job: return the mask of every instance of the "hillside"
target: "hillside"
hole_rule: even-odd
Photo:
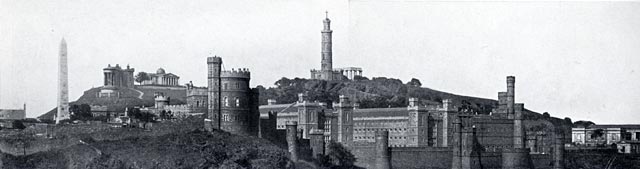
[[[108,141],[99,141],[83,140],[88,144],[80,144],[61,149],[57,149],[24,156],[15,156],[7,154],[1,154],[2,168],[11,169],[46,168],[93,169],[116,168],[286,168],[288,160],[285,151],[265,140],[234,135],[224,132],[215,132],[211,133],[198,130],[185,133],[173,133],[161,136],[150,136],[132,137],[120,140]]]
[[[370,80],[365,78],[351,81],[329,81],[302,79],[298,78],[292,79],[282,78],[275,83],[276,87],[266,88],[259,86],[260,94],[260,104],[263,105],[267,103],[267,99],[276,99],[277,103],[291,103],[296,101],[298,93],[307,93],[310,100],[316,100],[322,102],[328,102],[329,106],[332,102],[337,102],[339,95],[344,95],[359,103],[361,108],[398,107],[404,107],[408,105],[408,98],[414,97],[419,98],[422,104],[439,104],[445,99],[452,99],[456,105],[462,109],[471,109],[474,111],[482,113],[489,113],[497,104],[496,100],[466,96],[463,96],[408,84],[403,84],[399,79],[377,77]]]
[[[117,88],[116,91],[120,93],[120,97],[112,97],[108,98],[102,97],[98,97],[98,94],[102,88],[100,87],[94,88],[84,91],[83,95],[78,100],[69,102],[72,104],[83,104],[107,106],[109,111],[124,111],[125,107],[144,106],[149,107],[154,105],[154,95],[157,91],[163,93],[171,98],[170,104],[182,104],[186,103],[186,88],[181,86],[179,87],[154,86],[150,85],[144,85],[142,86],[138,85],[133,88]],[[38,119],[53,119],[53,115],[57,113],[57,108],[54,107],[53,109],[38,117]]]

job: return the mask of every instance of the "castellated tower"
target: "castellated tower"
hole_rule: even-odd
[[[208,67],[208,112],[205,121],[205,126],[208,130],[217,129],[223,130],[234,134],[243,135],[256,135],[257,129],[257,121],[259,117],[257,106],[257,99],[258,94],[256,90],[252,90],[249,86],[250,78],[250,73],[248,69],[244,68],[234,69],[227,71],[221,69],[222,61],[221,57],[209,57],[207,61]]]
[[[250,76],[250,72],[245,68],[229,71],[221,71],[221,88],[222,86],[221,95],[222,102],[221,109],[221,129],[236,134],[241,134],[246,135],[250,133],[250,123],[253,119],[251,109],[251,90],[249,86]]]
[[[61,120],[70,119],[69,107],[68,100],[68,79],[67,56],[67,45],[65,39],[63,38],[60,45],[59,62],[58,86],[57,114],[55,119],[57,125]]]
[[[222,59],[219,57],[216,56],[212,57],[207,57],[208,73],[208,80],[207,78],[208,86],[208,106],[207,115],[205,119],[205,128],[210,131],[213,129],[220,129],[221,120],[220,122],[221,110],[220,106],[221,104],[221,71]]]

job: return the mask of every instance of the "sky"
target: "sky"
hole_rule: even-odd
[[[74,0],[62,1],[0,0],[0,108],[18,109],[27,103],[27,117],[35,117],[56,107],[58,54],[61,38],[65,38],[68,45],[68,59],[70,100],[77,100],[86,89],[103,85],[102,69],[109,64],[129,65],[138,71],[155,72],[159,67],[178,75],[182,84],[192,81],[199,86],[206,86],[206,57],[217,55],[223,58],[225,69],[238,68],[250,68],[252,75],[251,86],[269,86],[282,77],[309,77],[309,69],[319,69],[322,21],[327,10],[333,28],[333,67],[362,67],[366,77],[394,77],[406,82],[413,78],[419,79],[425,87],[456,94],[497,99],[497,93],[506,90],[506,76],[516,76],[516,102],[524,103],[526,108],[538,112],[548,112],[555,117],[569,117],[574,120],[590,120],[600,124],[627,124],[640,122],[640,75],[636,71],[640,66],[640,2],[506,1],[478,1],[326,0],[294,1],[285,0],[191,1],[157,1],[135,0],[97,1]]]

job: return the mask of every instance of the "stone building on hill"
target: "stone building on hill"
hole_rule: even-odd
[[[454,105],[453,100],[446,99],[440,104],[422,104],[417,98],[410,98],[407,107],[387,108],[370,108],[364,109],[358,108],[358,104],[351,102],[346,96],[340,96],[339,102],[328,108],[327,104],[308,100],[305,94],[300,94],[297,102],[285,104],[276,104],[275,100],[269,100],[267,105],[260,106],[261,120],[261,137],[270,139],[268,135],[283,131],[295,123],[297,139],[308,140],[308,144],[298,141],[298,144],[305,144],[314,153],[325,153],[315,151],[318,143],[317,133],[322,131],[322,139],[325,144],[331,141],[339,142],[351,150],[358,160],[358,165],[368,168],[376,167],[380,159],[376,153],[387,151],[378,150],[374,147],[379,147],[378,142],[383,141],[390,154],[384,154],[380,157],[390,157],[387,162],[395,168],[551,168],[552,151],[560,151],[554,144],[538,145],[526,143],[541,143],[536,139],[544,139],[553,140],[558,134],[549,134],[546,138],[525,133],[523,120],[524,104],[514,102],[514,97],[515,78],[510,75],[507,79],[507,92],[499,92],[500,99],[498,107],[490,114],[479,114],[471,112],[462,111]],[[545,152],[532,152],[541,146],[547,147]],[[273,125],[277,130],[267,130],[265,126]],[[564,141],[560,140],[557,145],[564,146]],[[384,132],[385,139],[381,138],[379,132]],[[295,151],[302,151],[303,147]],[[417,157],[421,159],[412,159]]]
[[[149,79],[145,80],[140,84],[145,85],[155,85],[174,86],[178,86],[180,85],[179,80],[180,77],[172,73],[166,73],[164,69],[163,68],[159,68],[156,72],[157,73],[146,73],[149,77]]]
[[[112,67],[110,64],[105,68],[103,69],[104,75],[104,86],[107,87],[121,87],[130,88],[134,87],[134,73],[135,69],[130,67],[129,65],[124,69],[119,66],[119,63]]]

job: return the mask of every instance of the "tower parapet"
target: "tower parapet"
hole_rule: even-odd
[[[250,79],[250,71],[246,68],[237,68],[239,69],[226,70],[221,72],[221,77],[228,78],[243,78]]]

